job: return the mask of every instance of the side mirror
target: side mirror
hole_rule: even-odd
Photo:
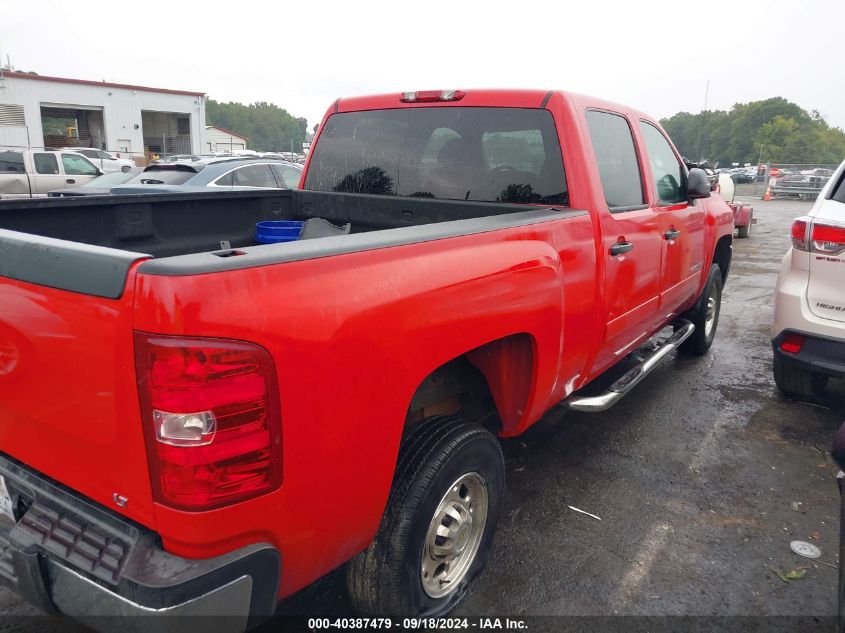
[[[711,193],[711,186],[706,172],[698,167],[690,169],[687,181],[687,196],[690,201],[697,199],[710,197]]]

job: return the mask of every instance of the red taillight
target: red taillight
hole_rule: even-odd
[[[813,252],[831,255],[835,255],[845,251],[845,226],[839,226],[826,224],[822,224],[814,222],[812,229],[812,248]]]
[[[462,99],[467,94],[463,91],[457,90],[431,90],[427,91],[403,92],[400,100],[403,102],[428,102],[451,101],[457,101]]]
[[[791,235],[793,248],[802,251],[808,251],[807,238],[807,228],[809,219],[799,218],[794,220],[791,229]]]
[[[805,337],[802,335],[793,333],[789,333],[785,335],[780,344],[780,349],[785,352],[796,354],[800,352],[805,341]]]
[[[207,510],[241,501],[273,490],[282,483],[280,409],[273,361],[266,350],[250,343],[218,339],[197,339],[139,333],[134,336],[140,398],[154,495],[158,503],[184,510]]]

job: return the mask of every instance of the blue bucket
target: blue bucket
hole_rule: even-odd
[[[263,221],[256,223],[256,241],[260,244],[267,244],[287,242],[298,240],[301,232],[304,225],[304,221]]]

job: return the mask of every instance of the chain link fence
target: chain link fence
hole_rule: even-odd
[[[814,200],[824,187],[832,176],[838,165],[822,163],[771,163],[758,165],[758,175],[754,183],[754,196],[759,195],[765,199],[774,198],[792,198]]]

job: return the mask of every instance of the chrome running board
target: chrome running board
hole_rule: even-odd
[[[655,369],[664,358],[675,349],[694,332],[695,326],[692,322],[685,320],[678,320],[673,324],[676,328],[670,337],[639,364],[631,369],[613,383],[607,391],[601,395],[585,397],[571,396],[562,403],[571,410],[586,412],[599,412],[609,409],[628,393],[644,378]]]

